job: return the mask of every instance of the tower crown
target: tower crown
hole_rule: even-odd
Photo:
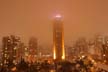
[[[59,14],[55,15],[55,18],[61,18],[63,17]]]
[[[62,20],[62,15],[58,14],[57,14],[53,17],[57,20]]]

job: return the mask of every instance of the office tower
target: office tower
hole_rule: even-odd
[[[53,23],[53,53],[54,51],[53,56],[54,59],[60,61],[58,60],[62,60],[65,59],[65,55],[64,42],[64,36],[63,23],[61,15],[56,15]]]

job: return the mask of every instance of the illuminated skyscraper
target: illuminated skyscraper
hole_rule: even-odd
[[[65,59],[65,55],[64,42],[64,35],[63,24],[62,20],[61,15],[56,15],[53,23],[53,48],[54,46],[53,50],[54,54],[53,52],[53,58],[57,60],[61,60]]]

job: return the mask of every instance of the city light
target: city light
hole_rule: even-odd
[[[62,49],[62,58],[64,61],[65,57],[65,52],[64,43],[64,39],[62,39],[62,44],[63,42]]]
[[[10,70],[15,71],[16,71],[16,67],[14,67]]]
[[[56,57],[56,52],[55,47],[54,45],[53,54],[53,58],[55,61]]]
[[[107,55],[103,54],[104,57]]]
[[[55,15],[56,18],[61,18],[63,17],[59,14]]]
[[[83,58],[86,56],[82,55],[82,59]]]

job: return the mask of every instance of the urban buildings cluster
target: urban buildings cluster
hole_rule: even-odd
[[[18,62],[23,58],[26,60],[34,61],[36,57],[36,55],[37,51],[36,53],[37,45],[37,39],[32,37],[29,41],[29,42],[28,46],[24,46],[26,45],[22,42],[21,41],[20,37],[14,35],[10,35],[10,36],[3,37],[2,40],[1,56],[1,65],[4,65],[8,64],[10,60],[14,63],[16,64]]]
[[[108,36],[99,35],[95,35],[92,39],[87,39],[84,37],[82,37],[78,39],[74,42],[72,46],[67,47],[66,51],[68,52],[66,52],[68,57],[70,58],[71,55],[72,57],[72,58],[76,56],[78,57],[79,55],[79,57],[85,55],[85,56],[89,56],[96,60],[105,61],[103,62],[108,62]]]
[[[0,51],[1,51],[0,56],[1,56],[0,61],[1,63],[6,64],[7,64],[9,60],[11,60],[15,63],[20,61],[23,57],[26,61],[30,61],[33,62],[37,60],[38,59],[44,58],[44,60],[50,58],[54,59],[52,58],[54,58],[53,53],[52,53],[54,51],[53,48],[48,49],[46,48],[39,47],[38,44],[37,38],[33,37],[31,37],[28,43],[28,46],[27,46],[23,43],[21,42],[21,38],[17,36],[13,35],[9,35],[11,36],[6,36],[2,38],[2,47]],[[108,38],[107,36],[97,35],[93,37],[95,38],[93,39],[87,40],[87,39],[83,37],[84,38],[78,38],[80,39],[76,40],[76,42],[71,45],[73,46],[67,46],[67,45],[63,47],[65,48],[66,60],[71,60],[75,57],[86,56],[91,56],[93,59],[107,62],[108,60]],[[60,50],[58,50],[59,52],[57,53],[60,53]],[[52,52],[51,51],[52,49]],[[47,52],[44,52],[45,51]]]
[[[23,69],[24,71],[23,66],[25,69],[26,70],[30,72],[36,72],[34,71],[36,69],[37,71],[38,69],[38,65],[39,67],[41,66],[43,70],[45,66],[45,70],[43,72],[48,72],[52,69],[57,71],[55,72],[65,72],[70,69],[71,70],[67,72],[71,72],[73,71],[76,72],[74,70],[75,69],[78,70],[77,72],[80,72],[82,70],[81,72],[86,72],[90,72],[87,70],[91,70],[92,64],[94,64],[96,62],[100,62],[106,64],[108,64],[108,36],[105,36],[97,35],[92,39],[87,39],[83,37],[76,40],[72,46],[65,46],[64,41],[64,32],[63,23],[60,15],[56,15],[53,24],[53,45],[50,51],[48,48],[42,49],[42,48],[38,46],[38,42],[37,38],[33,37],[30,38],[28,44],[29,45],[26,45],[22,42],[20,37],[14,35],[6,36],[2,38],[2,44],[1,53],[0,66],[6,69],[9,69],[11,65],[15,65],[14,66],[12,69],[12,71],[17,70],[13,68]],[[47,67],[51,67],[51,69],[48,69],[48,71],[45,71],[47,70]],[[70,66],[65,70],[67,64],[68,65]],[[74,69],[72,70],[72,66],[74,67]],[[49,53],[44,53],[45,51]],[[76,65],[72,65],[72,64],[74,64]],[[34,70],[32,71],[32,69],[34,69]],[[62,66],[64,67],[63,69]],[[78,66],[78,69],[76,69],[77,68]],[[25,68],[30,68],[28,69]],[[64,66],[62,65],[66,65]],[[60,65],[60,69],[59,67]],[[38,71],[40,71],[41,69]],[[1,71],[3,72],[3,70]],[[31,71],[29,71],[30,69]],[[89,68],[91,69],[88,69]]]

